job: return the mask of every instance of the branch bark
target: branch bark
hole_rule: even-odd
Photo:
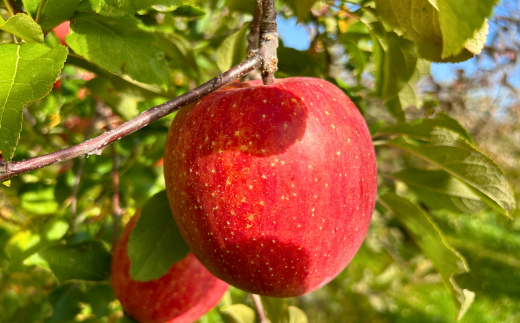
[[[260,22],[260,45],[259,52],[262,62],[261,70],[263,83],[266,85],[274,83],[274,74],[277,70],[277,65],[278,61],[277,57],[278,39],[276,18],[277,14],[274,5],[274,0],[262,0],[262,19]]]
[[[256,51],[259,49],[260,31],[260,22],[262,18],[262,0],[256,0],[257,4],[251,24],[250,28],[250,32],[248,38],[248,47],[247,52],[249,55],[252,51]]]
[[[100,155],[104,148],[123,137],[127,136],[155,121],[189,104],[194,102],[234,81],[261,66],[261,59],[258,54],[254,54],[242,63],[236,66],[194,89],[172,100],[160,105],[152,107],[133,119],[97,137],[71,147],[48,154],[20,161],[10,162],[0,159],[0,181],[4,181],[16,175],[75,158],[79,156],[95,154]]]

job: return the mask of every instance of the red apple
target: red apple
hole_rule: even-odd
[[[194,254],[215,276],[240,289],[262,295],[280,297],[298,296],[317,289],[331,280],[347,266],[364,239],[375,203],[377,180],[375,156],[370,135],[364,120],[352,102],[340,89],[323,80],[311,78],[289,78],[277,80],[275,84],[265,86],[258,81],[232,85],[214,93],[179,111],[170,128],[165,149],[165,180],[171,208],[181,233]]]
[[[66,45],[65,38],[70,32],[70,21],[65,21],[53,29],[54,32],[60,41],[61,44]]]
[[[130,260],[127,254],[127,246],[130,234],[136,223],[138,216],[134,216],[126,227],[120,238],[115,250],[111,268],[113,288],[117,297],[126,311],[135,319],[143,323],[184,323],[193,322],[216,305],[229,286],[215,277],[190,253],[182,260],[174,264],[166,274],[159,279],[143,282],[133,280],[130,275]]]

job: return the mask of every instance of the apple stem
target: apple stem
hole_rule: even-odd
[[[262,323],[268,323],[268,321],[266,318],[262,303],[261,298],[259,295],[255,294],[251,294],[257,311],[259,316],[259,322]]]
[[[264,85],[274,84],[274,74],[277,70],[277,65],[278,61],[277,57],[278,39],[277,26],[276,19],[277,15],[274,4],[274,0],[262,0],[262,19],[260,22],[260,44],[259,53],[262,60],[261,70],[262,74],[262,78]]]
[[[100,154],[103,149],[116,141],[133,133],[159,119],[178,110],[183,107],[198,100],[253,71],[261,66],[261,59],[257,53],[253,53],[250,57],[240,64],[199,86],[165,103],[150,108],[131,120],[124,123],[115,128],[111,131],[106,132],[94,138],[73,146],[48,154],[20,161],[0,163],[0,181],[4,181],[14,176],[54,164],[62,162],[87,154],[95,153]]]

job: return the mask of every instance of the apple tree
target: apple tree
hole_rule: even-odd
[[[0,10],[0,322],[256,322],[517,322],[520,318],[520,249],[518,211],[519,186],[518,83],[512,71],[518,70],[520,8],[513,1],[411,0],[134,0],[3,0]],[[461,71],[453,82],[440,82],[432,77],[436,69],[467,61],[483,73],[465,76]]]

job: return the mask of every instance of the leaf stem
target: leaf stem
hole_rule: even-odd
[[[194,102],[219,89],[261,66],[261,60],[258,54],[254,54],[243,62],[218,76],[182,95],[165,103],[150,108],[131,120],[122,124],[111,131],[106,132],[99,136],[74,146],[67,148],[48,154],[20,161],[0,163],[0,181],[3,181],[19,174],[27,172],[87,154],[100,154],[103,149],[114,142],[122,138],[131,134],[157,120],[189,104]]]
[[[39,5],[38,8],[37,14],[35,20],[36,23],[38,23],[42,15],[43,9],[45,5],[46,0],[41,0]]]
[[[10,5],[8,1],[9,0],[3,0],[5,6],[7,10],[11,17],[15,15],[14,14],[13,10]]]
[[[373,146],[379,146],[388,144],[388,140],[377,140],[372,142]]]
[[[260,296],[256,294],[251,294],[257,311],[259,316],[259,322],[262,323],[268,323],[263,307],[262,301]]]
[[[260,69],[262,74],[262,78],[264,85],[273,84],[275,79],[274,74],[277,70],[277,65],[278,61],[277,57],[278,39],[276,19],[277,15],[274,4],[274,0],[262,0],[262,19],[260,22],[260,42],[259,53],[262,60],[262,64]]]

